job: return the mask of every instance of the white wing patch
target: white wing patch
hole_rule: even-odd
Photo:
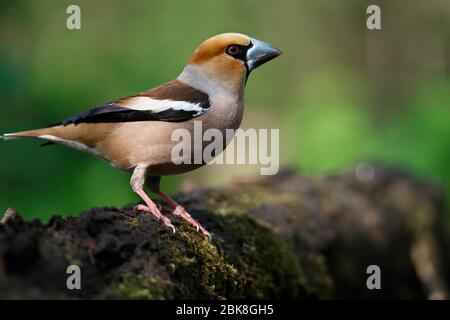
[[[136,110],[145,111],[150,111],[153,113],[158,113],[163,112],[170,109],[180,111],[195,112],[194,116],[202,114],[205,110],[200,103],[193,103],[186,101],[160,100],[154,99],[149,97],[140,96],[136,97],[132,97],[125,100],[120,101],[120,103],[116,103],[117,105],[125,107]]]

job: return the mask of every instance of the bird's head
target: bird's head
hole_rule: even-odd
[[[282,54],[282,51],[264,42],[251,38],[246,35],[238,33],[224,33],[212,37],[203,42],[194,52],[190,59],[183,73],[185,78],[190,78],[200,76],[232,90],[237,90],[242,89],[250,72],[258,67]]]

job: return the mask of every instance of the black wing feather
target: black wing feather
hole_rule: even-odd
[[[182,83],[178,80],[174,80],[158,87],[128,98],[118,100],[95,108],[83,113],[76,115],[56,124],[57,125],[66,125],[84,123],[111,123],[141,121],[158,121],[177,122],[186,121],[203,114],[210,108],[209,96],[203,92],[192,87]],[[161,100],[165,100],[186,102],[198,105],[201,109],[200,111],[167,109],[160,112],[156,112],[148,110],[137,110],[121,106],[122,103],[128,99],[141,96]]]
[[[161,112],[154,113],[150,111],[135,110],[111,104],[98,107],[69,118],[57,124],[66,126],[71,124],[90,123],[116,123],[123,122],[146,121],[156,121],[179,122],[188,120],[200,115],[207,111],[207,108],[202,112],[168,109]]]

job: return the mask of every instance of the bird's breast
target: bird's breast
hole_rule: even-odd
[[[221,130],[232,129],[238,129],[242,121],[243,115],[243,100],[241,97],[237,98],[232,98],[219,96],[217,97],[211,97],[211,106],[210,110],[201,116],[193,120],[202,121],[203,125],[205,129],[213,128]]]

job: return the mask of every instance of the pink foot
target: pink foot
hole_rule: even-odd
[[[169,207],[164,205],[158,204],[158,207],[160,211],[165,212],[172,213],[173,209],[172,209]]]
[[[175,209],[173,210],[172,214],[176,216],[178,216],[185,220],[192,225],[197,228],[197,232],[201,232],[201,234],[208,237],[211,242],[211,236],[209,232],[186,211],[182,206],[178,205],[177,205]]]
[[[166,226],[172,229],[173,233],[177,232],[176,231],[174,227],[169,219],[163,215],[162,215],[160,211],[156,205],[152,206],[148,206],[140,204],[135,207],[135,210],[142,211],[149,213]]]

